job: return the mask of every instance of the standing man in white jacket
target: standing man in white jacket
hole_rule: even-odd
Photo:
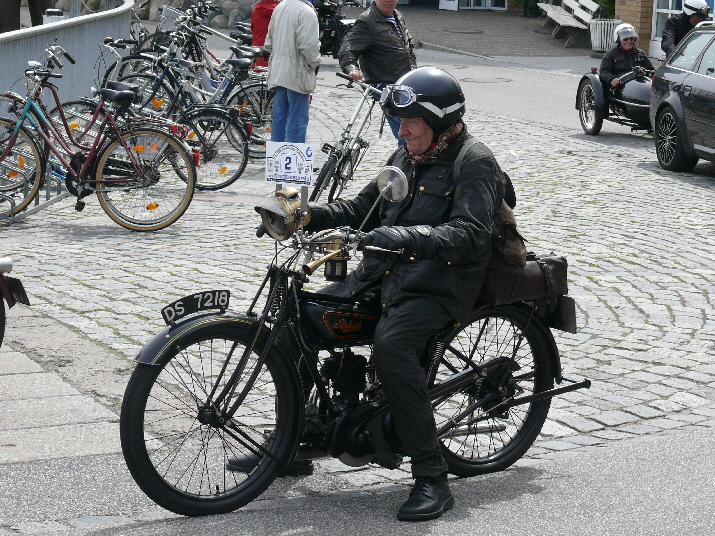
[[[302,0],[282,0],[273,13],[269,26],[265,46],[271,53],[268,69],[267,81],[269,89],[275,89],[271,141],[284,142],[304,143],[309,117],[310,94],[314,91],[316,84],[316,72],[321,61],[318,20],[315,10]]]

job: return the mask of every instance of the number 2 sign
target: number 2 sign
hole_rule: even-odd
[[[266,181],[290,184],[311,185],[313,172],[313,149],[311,144],[268,142],[266,148]]]

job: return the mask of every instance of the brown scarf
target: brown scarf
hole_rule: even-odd
[[[450,127],[438,137],[437,142],[432,144],[430,148],[423,153],[416,155],[408,154],[408,160],[412,163],[413,168],[420,163],[428,159],[435,157],[448,147],[449,144],[461,134],[464,128],[464,124],[461,118],[458,122]]]

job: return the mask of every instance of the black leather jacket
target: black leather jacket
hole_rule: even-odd
[[[395,9],[394,15],[406,40],[403,42],[394,26],[373,3],[366,11],[359,15],[353,28],[344,41],[338,55],[340,67],[346,73],[358,68],[362,71],[366,82],[372,85],[393,83],[404,74],[417,67],[413,41],[401,14]]]
[[[676,46],[682,39],[694,26],[690,24],[689,19],[690,16],[683,13],[669,17],[665,24],[662,36],[661,47],[668,57],[671,56]]]
[[[465,141],[472,137],[465,131],[435,158],[424,161],[413,169],[404,147],[397,150],[386,164],[400,167],[409,179],[409,195],[401,202],[388,202],[383,198],[363,230],[369,231],[380,226],[419,226],[425,240],[437,241],[439,245],[432,258],[417,260],[398,258],[385,260],[366,255],[356,269],[349,274],[347,283],[351,294],[357,296],[367,288],[379,284],[383,309],[412,297],[429,297],[442,304],[454,319],[461,322],[466,320],[482,287],[484,274],[491,255],[491,231],[494,219],[502,203],[506,179],[490,150],[480,142],[472,146],[465,156],[458,181],[454,176],[453,163]],[[354,200],[311,206],[312,214],[308,231],[348,225],[356,229],[360,226],[379,194],[376,184],[372,180]]]
[[[600,78],[604,85],[610,87],[611,81],[623,74],[632,71],[634,67],[639,66],[649,70],[654,70],[653,64],[642,50],[635,47],[628,53],[619,46],[616,46],[605,54],[600,65]]]

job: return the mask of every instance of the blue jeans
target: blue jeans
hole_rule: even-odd
[[[305,143],[306,134],[309,116],[310,95],[296,92],[283,87],[276,87],[273,103],[273,113],[271,137],[271,141],[280,142]]]

